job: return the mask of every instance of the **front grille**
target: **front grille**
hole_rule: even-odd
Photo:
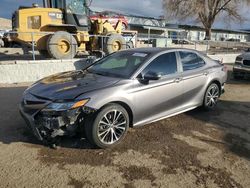
[[[47,102],[43,101],[33,101],[25,100],[24,103],[28,105],[35,105],[40,104],[44,104]]]
[[[26,93],[23,98],[22,105],[25,112],[31,115],[31,114],[35,114],[33,113],[37,112],[42,109],[50,103],[50,101],[41,99],[29,93]]]
[[[244,60],[243,63],[244,65],[249,66],[250,66],[250,60]]]

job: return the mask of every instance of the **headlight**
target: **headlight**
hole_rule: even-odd
[[[48,105],[45,109],[42,110],[44,111],[64,111],[74,109],[81,107],[82,107],[90,100],[88,99],[83,99],[85,100],[71,102],[57,103],[52,103]]]
[[[235,62],[235,65],[240,66],[242,66],[242,63],[238,62]]]

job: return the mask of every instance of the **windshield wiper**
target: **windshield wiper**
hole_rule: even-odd
[[[108,73],[98,72],[92,72],[95,74],[103,76],[108,76],[109,74]]]
[[[105,72],[100,72],[91,70],[87,70],[89,73],[103,76],[116,77],[122,77],[122,76],[117,74]]]

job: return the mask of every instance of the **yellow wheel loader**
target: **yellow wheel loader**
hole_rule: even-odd
[[[17,34],[12,36],[12,40],[13,40],[24,45],[34,45],[41,54],[57,59],[69,59],[75,57],[78,51],[85,52],[97,52],[103,49],[105,53],[111,53],[126,48],[126,44],[125,40],[121,34],[122,28],[122,24],[120,21],[114,28],[110,23],[101,21],[103,20],[90,21],[89,16],[90,12],[85,0],[43,0],[43,7],[39,7],[35,4],[31,7],[21,7],[14,13],[12,18],[13,26],[13,31],[17,31]]]

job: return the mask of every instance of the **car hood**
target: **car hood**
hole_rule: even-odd
[[[43,79],[39,81],[29,88],[27,91],[28,92],[35,96],[54,101],[57,100],[70,100],[74,99],[80,95],[84,93],[104,88],[113,85],[119,81],[121,79],[117,78],[109,77],[88,73],[85,71],[72,71],[70,72],[66,72],[50,76]]]

